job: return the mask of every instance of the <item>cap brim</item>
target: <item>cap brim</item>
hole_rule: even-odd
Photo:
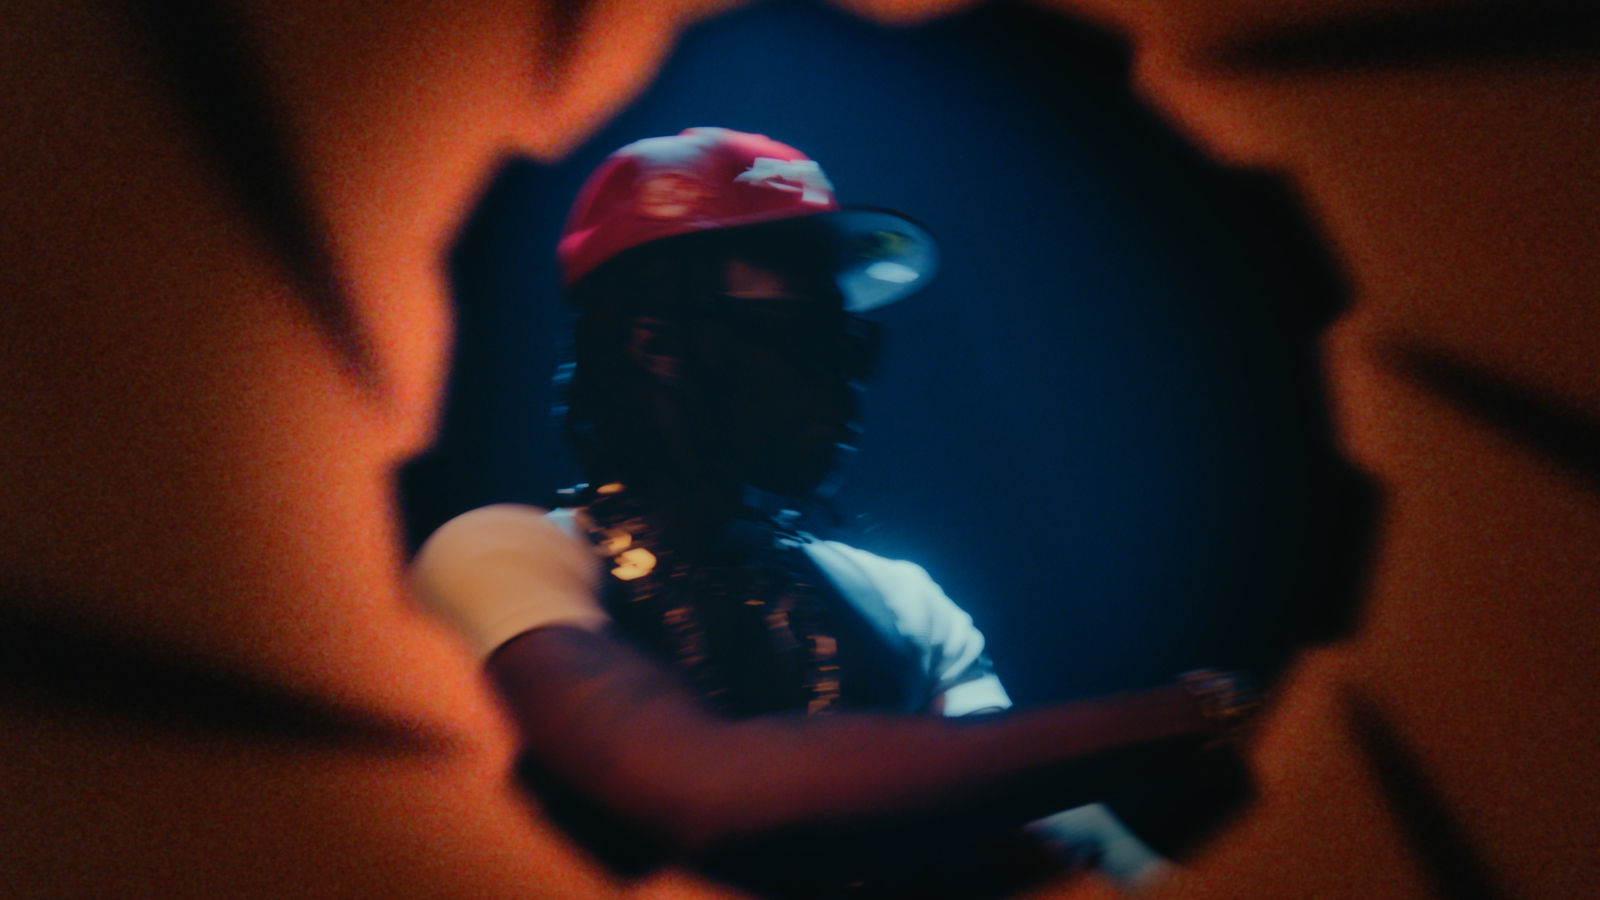
[[[887,305],[904,298],[926,286],[937,272],[939,255],[936,241],[921,225],[903,215],[889,210],[867,207],[849,208],[746,225],[742,229],[779,230],[790,228],[821,229],[831,235],[835,260],[835,278],[848,311],[859,312]]]
[[[902,215],[888,210],[855,207],[821,215],[838,237],[838,267],[835,276],[847,308],[853,312],[868,310],[898,301],[926,286],[938,271],[938,244],[921,225]]]

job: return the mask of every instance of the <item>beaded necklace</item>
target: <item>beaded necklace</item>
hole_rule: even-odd
[[[661,526],[643,501],[618,483],[589,489],[584,486],[563,493],[580,502],[573,516],[603,559],[604,603],[618,628],[626,636],[672,661],[699,696],[732,718],[800,708],[813,715],[830,712],[839,700],[841,685],[836,640],[827,623],[823,593],[835,590],[802,548],[811,538],[780,519],[742,518],[731,523],[717,564],[693,563],[663,538]]]

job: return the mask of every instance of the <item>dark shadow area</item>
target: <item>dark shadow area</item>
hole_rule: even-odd
[[[1385,363],[1399,375],[1440,397],[1455,409],[1566,472],[1583,480],[1590,490],[1600,493],[1600,421],[1571,401],[1532,386],[1520,384],[1482,365],[1416,341],[1384,348]]]
[[[1509,895],[1497,886],[1497,879],[1468,839],[1461,816],[1450,809],[1413,750],[1404,741],[1389,718],[1371,697],[1355,688],[1347,687],[1343,702],[1350,733],[1354,735],[1390,806],[1389,810],[1424,872],[1428,875],[1438,896],[1464,900],[1498,900]]]
[[[1585,0],[1548,0],[1536,3],[1495,1],[1435,8],[1368,8],[1339,18],[1270,29],[1220,50],[1210,62],[1221,69],[1311,73],[1355,69],[1412,69],[1424,66],[1493,60],[1542,60],[1590,56],[1600,49],[1600,8]]]
[[[20,690],[21,696],[45,699],[53,706],[90,708],[105,715],[172,729],[310,749],[338,748],[386,755],[435,752],[446,749],[447,739],[415,723],[398,721],[243,674],[168,648],[155,647],[20,610],[45,605],[36,598],[25,603],[10,603],[0,611],[0,683]],[[24,590],[11,585],[0,590],[15,600]]]
[[[285,141],[280,116],[244,30],[227,4],[192,0],[132,0],[129,5],[135,25],[145,33],[158,70],[167,80],[202,149],[229,182],[245,216],[275,252],[298,287],[309,314],[356,377],[370,385],[374,376],[368,337],[358,328],[350,301],[331,254],[325,224],[320,222]]]

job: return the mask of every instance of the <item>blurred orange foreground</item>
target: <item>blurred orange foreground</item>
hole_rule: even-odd
[[[510,783],[511,734],[461,645],[409,606],[391,476],[431,439],[451,343],[442,254],[498,159],[514,151],[552,160],[579,143],[647,83],[678,30],[732,2],[605,0],[590,3],[370,0],[16,0],[0,10],[3,301],[0,311],[0,895],[8,897],[710,897],[726,892],[679,871],[621,884],[550,829]],[[1199,144],[1231,162],[1280,169],[1295,179],[1357,287],[1357,303],[1328,340],[1326,360],[1346,451],[1386,488],[1382,538],[1358,636],[1305,658],[1255,752],[1263,800],[1160,893],[1162,897],[1577,897],[1596,893],[1600,739],[1600,603],[1600,54],[1593,17],[1572,4],[1404,0],[1083,0],[1059,6],[1126,32],[1135,45],[1139,89]],[[890,24],[939,15],[964,3],[852,0],[842,5]],[[1103,896],[1104,884],[1060,884],[1044,896]]]

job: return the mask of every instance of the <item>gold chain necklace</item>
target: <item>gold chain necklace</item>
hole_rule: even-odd
[[[692,564],[663,539],[661,528],[643,500],[616,483],[565,493],[583,503],[573,515],[604,562],[604,603],[622,634],[671,660],[697,694],[727,715],[737,717],[802,707],[809,715],[830,712],[840,697],[841,681],[836,641],[825,619],[824,592],[835,590],[802,549],[809,537],[775,520],[741,519],[730,525],[742,545],[738,565]],[[759,618],[759,636],[751,624]]]

